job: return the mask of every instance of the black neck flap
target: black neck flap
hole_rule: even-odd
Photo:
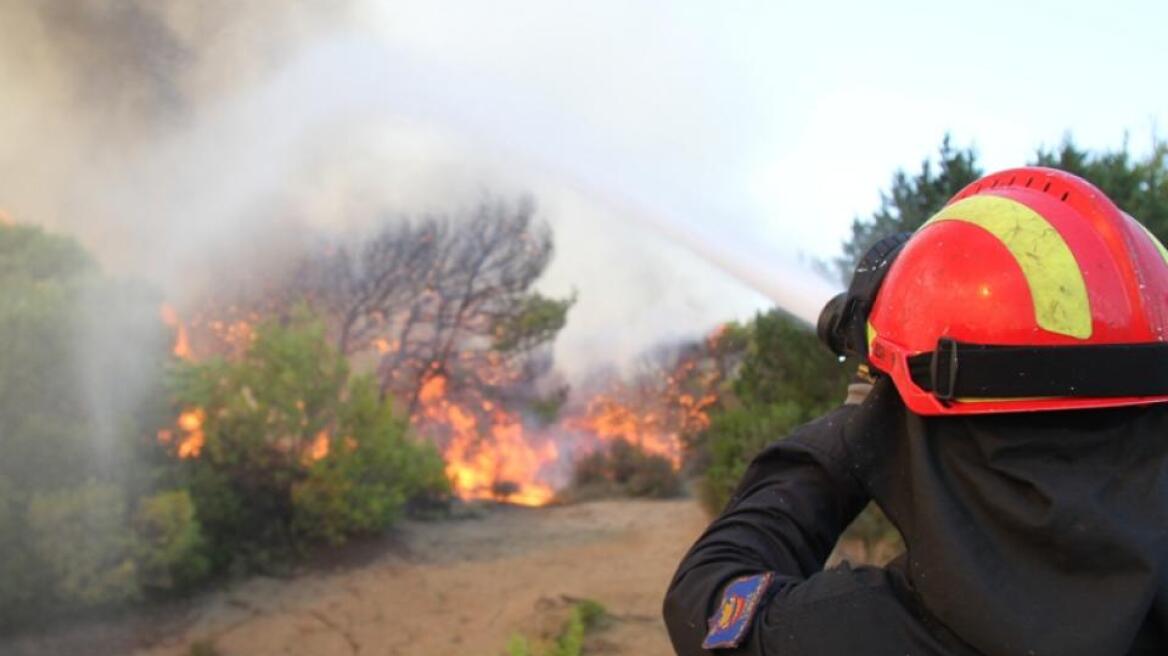
[[[1072,346],[1007,346],[960,343],[948,338],[941,338],[935,351],[908,357],[909,372],[915,384],[943,400],[959,398],[1090,397],[1128,397],[1168,395],[1168,342]]]

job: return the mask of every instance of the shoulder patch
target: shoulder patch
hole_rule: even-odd
[[[742,577],[732,580],[724,589],[721,600],[708,622],[709,631],[702,645],[704,649],[734,648],[741,644],[764,597],[774,580],[774,573],[766,573]]]

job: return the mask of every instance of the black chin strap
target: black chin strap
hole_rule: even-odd
[[[940,338],[936,351],[908,357],[910,376],[916,385],[944,400],[959,398],[1083,397],[1129,397],[1168,395],[1168,342],[1078,346],[1002,346],[959,343],[949,338]]]

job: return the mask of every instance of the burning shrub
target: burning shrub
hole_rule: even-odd
[[[617,495],[642,497],[663,498],[678,496],[682,490],[682,480],[667,457],[647,452],[643,449],[623,439],[613,439],[606,447],[579,460],[576,465],[572,488],[564,494],[565,498],[576,500]]]
[[[414,442],[408,432],[407,423],[391,411],[389,405],[379,400],[375,382],[371,378],[363,377],[352,381],[348,401],[340,409],[340,430],[345,437],[336,452],[313,462],[305,479],[292,487],[293,527],[299,535],[337,543],[354,533],[372,533],[386,528],[398,518],[406,502],[420,494],[447,494],[450,486],[443,473],[444,465],[436,449]]]
[[[410,440],[405,425],[379,397],[372,378],[350,378],[347,361],[326,342],[323,326],[300,310],[288,324],[263,323],[240,360],[182,364],[175,377],[175,397],[181,412],[176,429],[162,432],[159,437],[183,460],[200,521],[207,531],[216,566],[232,563],[261,568],[313,541],[341,542],[350,535],[383,530],[395,519],[409,497],[424,491],[447,490],[441,460],[433,447]]]

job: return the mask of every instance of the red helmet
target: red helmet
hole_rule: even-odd
[[[888,258],[886,273],[876,284],[866,326],[866,354],[871,365],[891,376],[906,405],[917,414],[940,415],[1089,408],[1168,402],[1168,252],[1143,226],[1117,208],[1098,188],[1071,174],[1044,168],[1018,168],[989,175],[967,186]]]

